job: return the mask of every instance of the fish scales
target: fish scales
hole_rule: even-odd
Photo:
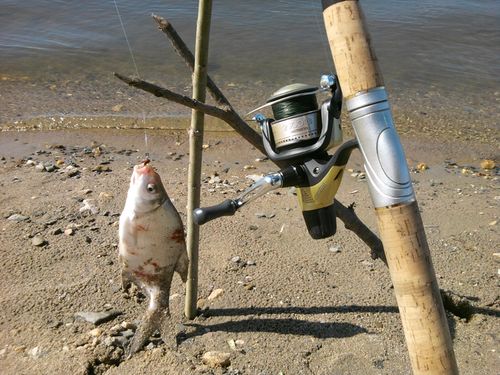
[[[169,294],[174,271],[178,273],[185,284],[187,279],[188,263],[182,220],[167,194],[160,177],[147,160],[140,164],[135,166],[131,178],[124,209],[120,217],[119,234],[119,257],[122,270],[122,285],[126,291],[132,282],[142,289],[149,299],[149,305],[127,351],[127,356],[131,356],[142,348],[150,336],[158,329],[164,342],[169,343],[176,335],[175,326],[171,320],[169,308]]]

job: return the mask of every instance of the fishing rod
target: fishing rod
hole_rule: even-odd
[[[430,252],[402,146],[394,125],[388,97],[359,2],[354,0],[322,0],[323,16],[334,64],[342,86],[350,119],[363,156],[368,183],[377,218],[379,230],[393,284],[414,374],[459,374],[453,349],[451,337],[431,258]]]

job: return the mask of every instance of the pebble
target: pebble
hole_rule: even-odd
[[[121,336],[125,337],[125,338],[129,339],[134,336],[134,331],[132,329],[129,329],[125,330],[121,332]]]
[[[207,298],[209,300],[213,300],[221,296],[224,292],[224,290],[220,288],[216,289],[214,289]]]
[[[236,350],[237,348],[236,349],[236,344],[234,339],[231,339],[227,340],[227,343],[230,349],[232,350]]]
[[[64,230],[64,234],[67,236],[71,236],[75,233],[74,229],[70,228],[68,228]]]
[[[242,168],[245,170],[249,170],[256,169],[256,167],[252,165],[246,165]]]
[[[99,312],[78,312],[74,314],[74,318],[84,320],[95,325],[99,325],[100,324],[109,321],[122,314],[122,312],[114,310],[109,311]]]
[[[339,245],[334,245],[330,246],[328,250],[333,253],[340,253],[341,251],[341,249]]]
[[[99,213],[99,209],[95,204],[95,203],[94,199],[84,199],[82,202],[83,205],[79,210],[80,213],[86,212],[90,212],[95,215]]]
[[[204,353],[202,357],[202,363],[212,368],[224,367],[228,367],[229,366],[231,362],[230,361],[231,354],[230,353],[215,351],[210,351],[205,353]]]
[[[480,166],[482,169],[491,170],[489,169],[494,169],[496,165],[494,160],[486,159],[481,161]]]
[[[495,221],[491,221],[489,224],[490,226],[494,226],[497,225],[498,221],[499,220],[493,220]]]
[[[34,359],[38,359],[44,355],[45,353],[40,349],[41,348],[37,346],[29,350],[28,351],[27,353]]]
[[[88,332],[89,335],[93,337],[97,337],[101,336],[103,332],[101,328],[95,328]]]
[[[48,172],[53,172],[59,168],[57,167],[53,164],[49,164],[45,166],[45,170]]]
[[[241,257],[237,256],[235,256],[231,258],[231,262],[235,263],[239,263],[241,261]]]
[[[45,170],[45,166],[41,163],[40,163],[35,166],[35,170],[39,172],[44,172]]]
[[[30,159],[31,160],[27,160],[25,164],[28,166],[32,166],[36,164],[34,161]]]
[[[123,108],[123,104],[118,104],[114,106],[110,109],[114,112],[120,112]]]
[[[113,346],[118,347],[125,348],[127,345],[129,341],[126,337],[120,336],[109,336],[104,340],[104,344],[109,347]]]
[[[41,236],[37,235],[32,238],[32,245],[34,246],[41,247],[46,245],[47,243],[47,241]]]
[[[426,163],[421,162],[416,165],[416,169],[419,171],[424,171],[430,168],[428,166]]]
[[[19,214],[11,214],[7,219],[7,220],[17,222],[17,223],[28,220],[29,218],[30,217]]]

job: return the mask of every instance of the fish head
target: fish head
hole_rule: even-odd
[[[151,211],[162,205],[168,198],[168,196],[163,185],[160,176],[150,164],[148,159],[142,163],[134,166],[133,172],[131,178],[127,199],[134,207],[134,211],[143,213]]]

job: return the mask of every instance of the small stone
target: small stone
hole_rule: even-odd
[[[254,289],[255,289],[256,285],[252,283],[247,283],[243,285],[245,289],[250,291]]]
[[[241,257],[237,256],[235,256],[231,258],[231,262],[235,263],[239,263],[241,261]]]
[[[416,170],[420,171],[424,171],[430,168],[428,166],[426,163],[422,162],[421,162],[416,165]]]
[[[28,166],[33,166],[37,164],[32,160],[30,159],[31,160],[27,160],[25,164]]]
[[[46,245],[47,244],[46,240],[42,237],[38,235],[37,235],[32,238],[32,245],[34,246],[41,247]]]
[[[206,306],[207,302],[206,299],[202,298],[201,298],[197,300],[197,309],[203,310]]]
[[[79,312],[74,315],[76,319],[84,320],[95,325],[98,325],[113,319],[118,316],[122,314],[120,311],[110,310],[111,311],[97,312]]]
[[[144,348],[147,350],[153,350],[155,347],[154,343],[152,342],[151,342]]]
[[[245,170],[249,170],[256,169],[256,167],[252,165],[246,165],[242,168]]]
[[[80,174],[80,171],[74,167],[70,166],[67,169],[66,167],[66,172],[69,177],[74,177]],[[72,168],[69,168],[70,167]]]
[[[82,202],[83,205],[79,210],[80,213],[89,212],[95,215],[99,213],[99,208],[96,206],[95,201],[94,199],[84,199]]]
[[[496,164],[494,160],[486,159],[484,160],[482,160],[480,164],[481,168],[486,170],[490,170],[495,168]]]
[[[221,296],[224,292],[224,290],[220,288],[216,289],[214,289],[207,298],[209,300],[213,300]]]
[[[493,226],[497,225],[498,221],[499,220],[493,220],[495,221],[491,221],[489,224],[489,226]]]
[[[37,346],[29,350],[28,351],[27,353],[33,358],[35,359],[39,359],[41,357],[45,354],[40,348],[40,347]]]
[[[248,229],[251,230],[257,230],[258,228],[258,226],[254,225],[249,225]]]
[[[208,144],[203,144],[202,147],[202,149],[207,149],[211,146]]]
[[[123,104],[118,104],[114,106],[110,109],[114,112],[120,112],[123,108]]]
[[[118,347],[125,348],[127,345],[129,341],[126,337],[120,336],[109,336],[104,340],[104,344],[109,347]]]
[[[97,337],[101,336],[103,332],[101,328],[95,328],[88,332],[89,335],[93,337]]]
[[[227,343],[230,349],[232,350],[236,350],[237,348],[236,349],[236,344],[234,339],[231,339],[227,340]]]
[[[26,350],[26,346],[24,345],[21,345],[13,347],[13,350],[17,353],[21,353],[25,351]]]
[[[249,266],[255,266],[256,264],[256,262],[252,260],[247,260],[246,265]]]
[[[230,361],[231,354],[229,353],[214,351],[210,351],[205,353],[204,353],[202,357],[202,363],[212,368],[224,367],[228,367],[229,366],[231,362]]]
[[[340,253],[341,251],[341,249],[339,245],[334,245],[330,246],[328,250],[332,253]]]
[[[29,218],[30,217],[19,214],[11,214],[7,219],[7,220],[16,222],[17,223],[28,220]]]
[[[48,172],[53,172],[57,169],[58,169],[54,164],[50,164],[45,166],[45,170]]]
[[[45,166],[41,163],[40,163],[35,166],[35,170],[39,172],[44,172],[45,170]]]
[[[68,228],[64,230],[64,234],[67,236],[71,236],[75,233],[74,229],[70,228]]]
[[[113,199],[114,197],[115,196],[111,193],[105,192],[101,192],[99,195],[98,199],[101,200],[108,201]]]
[[[240,347],[244,345],[245,344],[244,340],[238,339],[239,340],[235,340],[235,344]]]
[[[121,332],[121,336],[125,337],[125,338],[129,339],[134,336],[134,331],[132,329],[129,329],[125,330]]]
[[[120,326],[125,329],[130,329],[135,331],[137,328],[137,327],[134,323],[128,322],[125,319],[124,321],[120,323]]]

